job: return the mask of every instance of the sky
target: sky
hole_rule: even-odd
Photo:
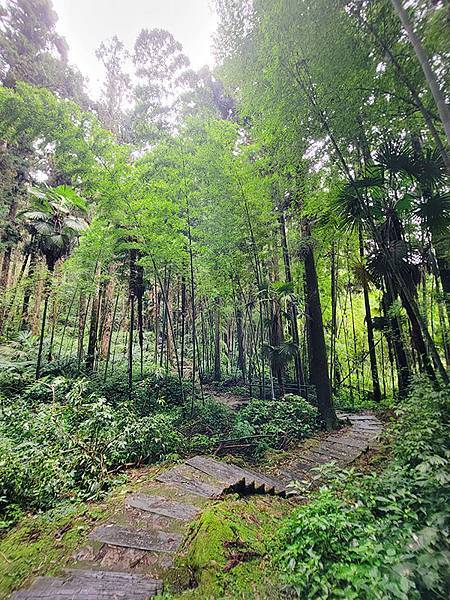
[[[215,18],[211,0],[53,0],[53,6],[59,17],[57,31],[66,38],[69,46],[69,54],[70,62],[76,65],[89,80],[87,88],[93,97],[98,97],[101,86],[102,68],[95,55],[95,51],[102,41],[110,39],[115,33],[128,49],[132,50],[135,38],[141,29],[163,28],[171,32],[183,46],[185,54],[189,57],[193,69],[198,69],[206,64],[213,65],[211,37],[215,28]]]

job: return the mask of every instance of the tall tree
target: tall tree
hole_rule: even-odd
[[[420,40],[418,35],[415,33],[413,25],[408,13],[401,0],[391,0],[392,3],[401,21],[423,71],[428,85],[435,101],[438,111],[447,139],[447,143],[450,147],[450,114],[444,94],[441,89],[437,78],[430,61]]]

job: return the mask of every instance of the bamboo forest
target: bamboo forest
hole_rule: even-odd
[[[450,3],[441,0],[0,0],[0,600],[299,599],[306,600],[446,600],[450,593],[449,471],[450,259]]]

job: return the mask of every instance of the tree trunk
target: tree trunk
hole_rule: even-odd
[[[247,375],[245,353],[244,338],[243,323],[242,316],[242,312],[240,308],[236,308],[236,325],[237,347],[238,354],[237,359],[237,367],[241,371],[244,383],[245,384]]]
[[[310,238],[310,229],[308,221],[302,220],[302,232],[305,239],[304,261],[306,296],[306,313],[309,325],[310,358],[311,372],[311,382],[315,387],[319,412],[328,430],[335,428],[338,422],[332,400],[328,369],[328,363],[326,349],[321,306],[316,268],[312,248],[308,238]]]
[[[90,324],[89,331],[88,342],[88,346],[85,365],[87,371],[92,372],[94,366],[95,356],[97,341],[98,321],[100,305],[99,293],[95,291],[92,303]]]
[[[402,4],[401,0],[391,0],[392,3],[401,21],[423,71],[427,82],[436,104],[440,118],[442,122],[447,139],[447,144],[450,144],[450,113],[444,95],[441,90],[437,79],[432,67],[419,38],[414,31],[412,23],[407,12]]]
[[[134,329],[135,307],[135,298],[132,293],[130,296],[130,318],[129,323],[128,356],[128,391],[130,399],[131,399],[133,384],[133,345]]]
[[[437,381],[435,373],[423,338],[421,329],[415,314],[411,309],[409,302],[405,302],[404,296],[401,289],[400,294],[401,298],[411,324],[411,335],[413,346],[417,351],[422,363],[422,365],[426,372],[433,381]]]
[[[50,282],[48,281],[48,277],[45,277],[43,284],[44,290],[44,305],[40,333],[39,343],[35,378],[39,380],[41,369],[44,337],[48,306],[50,294]],[[49,272],[50,278],[52,274],[52,271]]]
[[[28,269],[27,280],[24,287],[24,293],[22,305],[22,311],[20,325],[20,329],[23,330],[29,329],[30,325],[29,312],[29,307],[32,289],[32,284],[30,280],[34,275],[37,258],[35,252],[31,252],[29,264]]]
[[[447,238],[443,239],[435,235],[432,235],[432,241],[436,256],[436,261],[443,292],[448,321],[450,322],[450,262],[446,254],[448,242]]]
[[[141,378],[143,375],[144,351],[143,315],[143,299],[145,290],[144,283],[144,269],[141,265],[137,264],[136,267],[136,275],[135,290],[137,301],[137,316],[138,336],[140,351],[140,370]]]
[[[371,312],[368,284],[364,277],[362,284],[363,284],[363,292],[365,311],[367,334],[369,354],[371,370],[373,397],[374,401],[378,402],[381,401],[381,391],[380,389],[378,367],[374,339],[374,333]],[[361,261],[364,259],[364,249],[361,225],[359,231],[359,250]]]
[[[284,340],[280,305],[278,301],[274,300],[272,302],[270,336],[270,343],[272,347],[271,368],[271,374],[276,376],[279,388],[279,395],[282,399],[285,395],[285,390],[284,375],[285,367],[283,358],[280,354],[280,350]]]
[[[186,280],[184,275],[182,275],[181,282],[181,352],[180,363],[181,377],[184,377],[185,350],[185,344],[186,322],[186,312],[187,308],[186,299]]]
[[[109,329],[108,343],[106,352],[105,357],[105,364],[104,381],[106,381],[111,351],[111,346],[114,328],[114,326],[117,310],[119,299],[119,293],[116,293],[116,299],[114,305],[114,309],[112,315],[111,326]]]
[[[221,381],[221,346],[220,315],[219,300],[217,297],[214,313],[214,381]]]
[[[302,361],[300,350],[300,341],[298,325],[298,312],[295,303],[290,298],[288,301],[288,311],[292,341],[297,347],[297,351],[294,357],[295,371],[298,393],[306,398],[306,392],[304,371]],[[286,225],[284,211],[281,207],[279,214],[279,220],[283,257],[285,272],[285,278],[287,283],[293,284],[290,256],[287,240]]]
[[[400,324],[397,317],[389,315],[389,310],[393,302],[394,298],[390,291],[386,291],[383,295],[383,299],[382,301],[384,314],[389,323],[390,333],[390,339],[391,340],[395,358],[397,373],[398,387],[399,397],[404,397],[407,392],[411,378],[411,374],[403,342],[403,338]],[[387,284],[388,290],[389,288],[389,284]]]

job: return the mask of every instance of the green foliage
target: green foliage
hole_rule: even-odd
[[[239,412],[232,433],[232,437],[243,437],[257,435],[258,441],[255,451],[259,453],[270,447],[275,448],[284,447],[290,443],[304,439],[312,433],[317,428],[317,411],[311,404],[301,397],[291,394],[287,394],[284,399],[270,400],[253,399],[243,408]]]
[[[50,379],[46,378],[29,387],[23,396],[14,399],[4,405],[0,418],[1,441],[2,449],[0,463],[0,507],[11,511],[11,504],[16,504],[27,509],[48,508],[60,499],[73,496],[92,497],[108,487],[113,480],[112,474],[128,463],[154,462],[172,454],[183,446],[183,440],[175,428],[176,414],[156,412],[145,417],[134,411],[131,404],[112,405],[103,397],[96,393],[88,393],[85,379],[70,381],[63,378]]]
[[[114,481],[125,465],[150,463],[194,452],[207,452],[216,448],[223,439],[258,435],[248,453],[259,455],[267,449],[302,439],[312,431],[316,424],[316,410],[302,398],[291,396],[275,401],[252,400],[240,413],[213,399],[191,399],[181,393],[178,378],[154,372],[147,373],[141,380],[137,377],[130,398],[126,371],[120,370],[105,381],[100,374],[87,378],[70,376],[71,365],[56,363],[48,374],[36,381],[17,374],[1,380],[3,401],[0,417],[1,456],[0,461],[0,510],[3,514],[3,525],[8,527],[25,510],[47,509],[65,498],[92,498],[104,492]]]
[[[286,524],[278,557],[285,570],[286,580],[299,597],[315,599],[338,598],[377,600],[391,598],[410,600],[417,598],[443,599],[448,582],[449,544],[447,501],[450,490],[450,479],[448,475],[449,444],[448,427],[448,390],[435,391],[428,382],[417,381],[411,393],[398,409],[398,420],[391,430],[393,459],[382,474],[362,475],[350,471],[344,476],[331,476],[310,503],[295,511]]]

